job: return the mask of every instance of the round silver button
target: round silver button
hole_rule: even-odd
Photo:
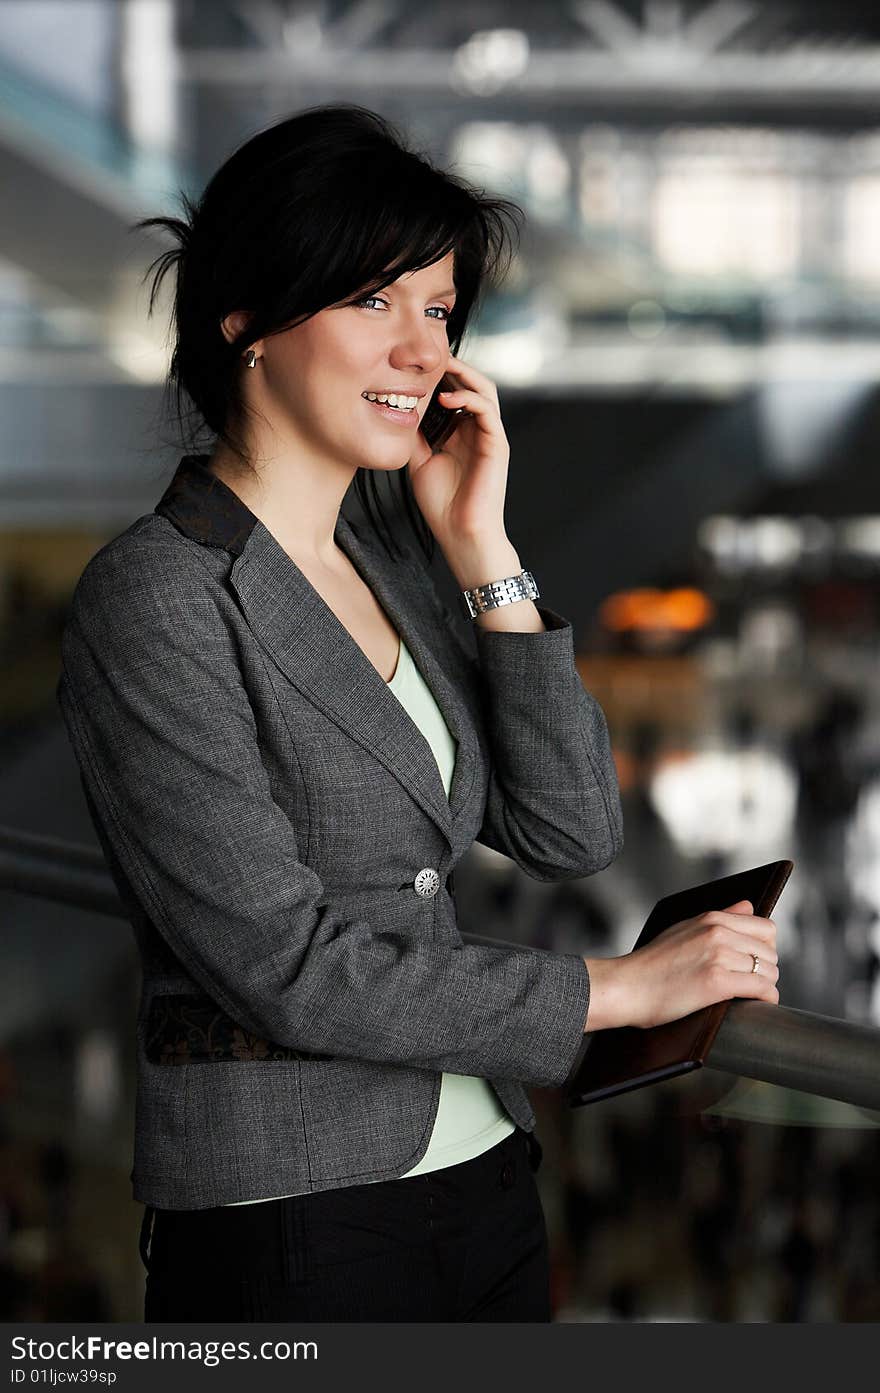
[[[420,870],[414,880],[414,887],[417,893],[424,897],[431,897],[435,895],[440,885],[440,878],[438,872],[433,868],[427,867]]]

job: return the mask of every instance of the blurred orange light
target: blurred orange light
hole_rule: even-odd
[[[704,627],[714,619],[715,609],[710,599],[701,591],[695,588],[680,588],[668,590],[641,588],[620,592],[608,597],[600,607],[600,619],[605,628],[615,632],[636,631],[670,631],[693,632]]]

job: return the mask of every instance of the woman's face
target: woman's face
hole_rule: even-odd
[[[454,253],[450,252],[441,262],[407,274],[359,304],[328,307],[297,327],[261,340],[265,412],[283,437],[301,445],[315,457],[343,463],[350,468],[401,469],[415,451],[418,427],[436,387],[445,372],[450,354],[446,324],[455,302],[453,277]],[[415,404],[398,401],[398,406],[371,402],[365,394],[417,398]]]

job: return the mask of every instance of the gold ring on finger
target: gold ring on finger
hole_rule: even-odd
[[[751,970],[752,973],[757,973],[759,965],[759,959],[758,955],[752,954],[753,960],[753,966]]]

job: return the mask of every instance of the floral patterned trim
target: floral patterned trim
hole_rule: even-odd
[[[151,1063],[163,1065],[185,1065],[193,1062],[234,1060],[243,1061],[328,1060],[334,1056],[279,1045],[256,1035],[236,1023],[208,997],[183,994],[154,996],[149,1004],[144,1052]]]

